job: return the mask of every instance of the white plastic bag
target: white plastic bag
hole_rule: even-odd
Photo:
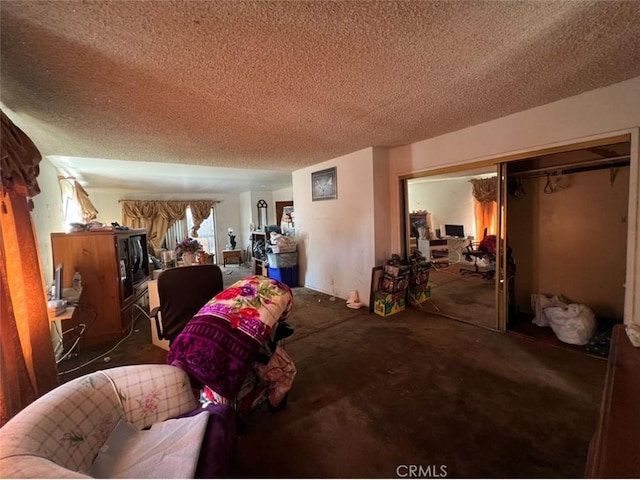
[[[531,307],[535,314],[535,316],[532,322],[541,327],[549,327],[549,321],[543,310],[552,307],[561,307],[566,305],[566,302],[562,296],[553,295],[553,296],[542,294],[531,294]]]
[[[595,332],[597,325],[597,321],[594,313],[586,305],[578,304],[571,304],[561,307],[550,307],[543,310],[549,321],[550,326],[556,335],[558,339],[565,343],[582,346],[587,344]]]

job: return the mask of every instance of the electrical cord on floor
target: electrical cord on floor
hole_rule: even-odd
[[[111,348],[105,352],[82,364],[78,366],[68,370],[58,373],[59,376],[68,374],[79,370],[104,357],[115,350],[117,348],[134,333],[135,322],[136,318],[132,318],[130,331],[126,336],[119,341]],[[138,304],[133,304],[141,310],[146,313]]]
[[[83,335],[86,330],[86,324],[79,324],[71,328],[64,331],[60,332],[56,323],[55,327],[60,339],[56,346],[56,350],[59,346],[63,345],[64,335],[79,328],[82,330],[78,333],[77,337],[72,345],[67,352],[63,354],[60,358],[56,360],[56,364],[59,364],[61,362],[71,354],[78,344]]]
[[[75,326],[61,332],[57,322],[53,322],[55,330],[59,337],[59,340],[53,351],[56,351],[61,345],[64,352],[64,336],[70,332],[74,331],[79,328],[82,330],[77,335],[76,339],[66,353],[63,354],[60,358],[56,360],[56,364],[58,364],[71,355],[85,333],[92,328],[95,323],[97,316],[97,311],[90,305],[81,303],[71,302],[66,305],[78,308],[80,310],[84,308],[90,311],[94,315],[88,326],[84,323],[81,323]]]

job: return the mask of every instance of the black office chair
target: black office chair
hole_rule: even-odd
[[[470,242],[463,253],[466,260],[470,262],[473,258],[474,264],[473,269],[465,268],[461,268],[459,273],[462,275],[478,275],[485,279],[492,279],[495,275],[495,269],[479,270],[478,259],[484,260],[490,265],[495,265],[495,235],[487,236],[487,229],[485,226],[483,238],[481,242]]]
[[[150,315],[155,321],[159,340],[165,339],[172,343],[192,317],[211,299],[224,290],[222,272],[217,265],[207,264],[170,268],[159,274],[157,282],[160,306],[153,309]]]

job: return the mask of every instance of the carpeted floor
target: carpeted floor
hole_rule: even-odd
[[[297,330],[285,346],[299,369],[286,409],[274,415],[262,406],[250,414],[238,445],[235,476],[246,478],[371,478],[407,476],[410,467],[452,477],[551,478],[583,476],[589,441],[594,432],[606,368],[606,361],[519,337],[496,332],[411,309],[386,318],[346,307],[344,301],[303,288],[296,288],[294,312],[290,322]],[[98,361],[60,378],[64,381],[89,371],[122,364],[163,362],[167,353],[150,344],[148,321],[135,323],[137,331],[109,355],[111,362]],[[224,279],[227,285],[251,272],[233,265]],[[60,365],[60,370],[73,367],[96,353],[88,351]]]
[[[485,279],[478,275],[472,274],[461,275],[460,268],[473,269],[473,263],[459,262],[432,268],[430,272],[431,298],[422,304],[422,309],[427,312],[444,314],[472,324],[494,329],[496,328],[495,292],[495,281]]]

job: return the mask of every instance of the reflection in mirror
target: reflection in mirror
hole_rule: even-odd
[[[417,250],[432,263],[429,278],[431,293],[430,299],[422,303],[419,308],[427,312],[440,314],[492,329],[497,329],[495,281],[495,236],[498,227],[497,204],[497,193],[490,191],[497,186],[496,166],[489,166],[484,168],[407,180],[408,251],[410,255]]]
[[[258,229],[263,230],[267,225],[267,204],[265,200],[262,199],[257,202],[258,218]]]

